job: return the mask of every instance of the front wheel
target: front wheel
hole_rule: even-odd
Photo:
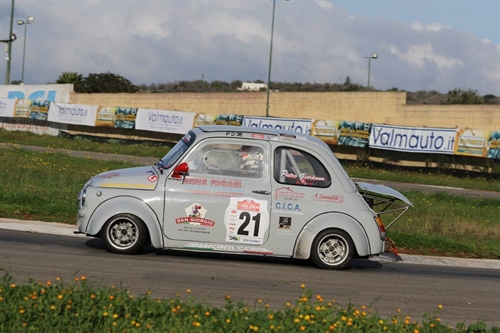
[[[102,239],[106,247],[110,252],[124,254],[130,254],[138,252],[142,248],[146,241],[148,233],[147,227],[145,225],[138,217],[128,214],[120,214],[113,217],[107,221],[102,230]]]
[[[325,269],[339,270],[345,268],[349,263],[353,257],[354,253],[354,245],[350,236],[344,231],[336,229],[327,229],[319,233],[314,240],[312,245],[311,258],[312,261],[317,267]]]

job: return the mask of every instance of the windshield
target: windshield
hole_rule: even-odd
[[[196,136],[192,131],[190,131],[158,162],[158,166],[163,169],[168,169],[185,153],[195,140]]]

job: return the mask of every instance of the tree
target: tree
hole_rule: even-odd
[[[83,75],[76,72],[62,72],[62,73],[58,78],[56,81],[57,84],[76,84],[81,82],[83,78]]]
[[[483,98],[478,94],[476,90],[472,90],[470,89],[466,90],[458,88],[456,88],[448,92],[447,100],[442,104],[484,104],[485,102]]]
[[[22,81],[20,80],[13,80],[12,82],[11,80],[11,85],[21,85]]]
[[[344,85],[350,85],[352,83],[350,78],[348,75],[345,80]]]
[[[78,90],[75,86],[75,92],[80,93],[132,93],[137,91],[138,89],[131,81],[119,75],[108,72],[106,73],[102,73],[96,74],[92,73],[82,79],[82,81],[78,88]]]

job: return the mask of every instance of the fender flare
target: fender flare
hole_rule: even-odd
[[[309,259],[313,242],[317,234],[326,229],[339,229],[348,233],[354,244],[356,252],[359,256],[367,256],[370,252],[370,244],[366,232],[361,224],[351,216],[339,213],[327,213],[316,216],[305,225],[299,234],[295,243],[293,254],[293,258],[300,259]]]
[[[105,223],[112,217],[118,214],[131,214],[136,216],[142,220],[148,229],[151,245],[156,248],[162,248],[163,243],[161,225],[160,220],[152,208],[143,201],[137,198],[129,196],[119,196],[108,199],[100,204],[93,212],[88,222],[86,233],[94,236],[100,233],[101,230]]]

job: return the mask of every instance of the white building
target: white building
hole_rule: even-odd
[[[255,83],[247,82],[243,82],[241,88],[238,88],[238,90],[259,91],[262,89],[262,88],[267,90],[267,84],[261,83]]]

